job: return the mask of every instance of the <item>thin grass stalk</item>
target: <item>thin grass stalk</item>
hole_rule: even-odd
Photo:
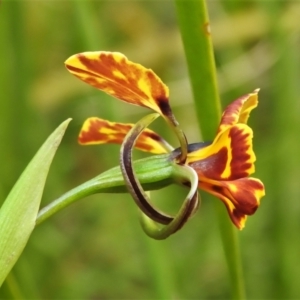
[[[1,19],[0,23],[1,33],[0,40],[1,48],[0,52],[2,56],[7,58],[2,61],[0,68],[1,101],[0,106],[0,130],[1,146],[0,155],[3,161],[0,172],[1,184],[3,188],[2,195],[5,196],[19,171],[23,169],[24,156],[25,134],[24,125],[26,125],[26,112],[27,114],[25,94],[26,84],[25,82],[28,77],[25,73],[25,62],[24,57],[26,53],[25,49],[23,29],[24,27],[24,15],[22,11],[22,3],[18,1],[8,1],[1,4],[1,9],[0,13]],[[14,22],[17,18],[18,22]]]
[[[25,28],[25,15],[23,2],[18,1],[7,1],[1,4],[1,20],[8,29],[1,38],[1,48],[4,48],[3,57],[7,57],[9,52],[9,59],[2,62],[0,72],[4,75],[1,83],[2,99],[0,107],[1,127],[0,139],[4,142],[1,147],[5,151],[1,150],[2,166],[0,175],[3,186],[3,195],[7,196],[7,188],[11,186],[16,175],[22,171],[23,165],[26,160],[28,146],[27,134],[31,118],[29,109],[26,103],[26,97],[28,88],[28,84],[30,80],[28,74],[30,72],[27,67],[28,52],[26,46],[26,40],[24,32]],[[20,286],[20,282],[22,282],[23,278],[15,278],[14,273],[18,267],[17,265],[5,283],[8,291],[13,299],[18,299],[18,295],[22,295],[24,288]],[[0,201],[5,198],[4,196]]]
[[[214,139],[221,115],[221,108],[217,83],[211,36],[208,16],[204,0],[193,0],[189,1],[179,0],[175,0],[179,25],[188,67],[196,111],[203,139],[208,140]]]
[[[216,71],[209,19],[206,4],[204,0],[193,0],[189,1],[179,0],[175,0],[178,21],[184,48],[195,104],[195,108],[199,123],[202,136],[204,140],[213,140],[221,117],[221,107],[217,82]],[[231,279],[232,295],[233,299],[245,299],[245,293],[242,268],[237,234],[236,230],[229,221],[225,209],[221,209],[217,202],[216,207],[218,215],[223,245]]]
[[[73,2],[73,8],[75,12],[76,23],[78,24],[77,31],[78,29],[78,36],[80,36],[82,46],[86,46],[88,51],[95,51],[99,50],[97,48],[103,39],[102,33],[96,28],[97,21],[95,21],[93,3],[90,1],[85,1],[77,0]]]
[[[153,289],[153,294],[151,295],[155,299],[174,299],[174,295],[178,296],[174,279],[174,276],[170,269],[173,264],[170,264],[170,258],[167,259],[165,258],[170,256],[169,247],[166,247],[168,241],[156,241],[145,236],[145,244],[147,248],[147,257],[148,263],[152,263],[150,264]]]
[[[6,279],[5,282],[6,287],[5,287],[10,295],[9,294],[9,299],[19,299],[17,300],[25,299],[25,298],[21,291],[18,283],[13,272],[10,272],[10,273]]]
[[[174,298],[174,295],[177,295],[173,273],[171,269],[172,264],[170,264],[170,259],[165,259],[170,256],[169,254],[169,247],[167,247],[167,241],[156,241],[145,236],[145,243],[147,252],[147,256],[148,264],[150,268],[152,278],[153,292],[153,298],[158,299],[170,299]],[[148,196],[150,197],[151,192],[147,192]]]
[[[15,273],[19,273],[12,270],[8,275],[1,286],[0,291],[0,299],[12,299],[18,300],[25,299],[23,290],[21,290],[21,286],[19,282]]]
[[[271,158],[272,170],[269,185],[271,189],[273,205],[272,209],[273,221],[272,226],[274,234],[274,263],[271,270],[274,282],[276,282],[276,286],[272,286],[271,297],[276,297],[284,299],[296,299],[300,292],[298,281],[300,274],[299,268],[295,267],[299,258],[300,245],[299,244],[299,216],[298,203],[300,194],[297,179],[300,175],[299,167],[300,161],[299,155],[300,151],[299,134],[299,91],[300,93],[299,82],[300,74],[299,69],[300,65],[298,44],[299,46],[299,35],[288,31],[285,27],[283,21],[279,22],[282,18],[286,3],[279,1],[260,3],[263,9],[269,14],[271,27],[269,36],[275,56],[278,58],[272,69],[270,79],[271,85],[270,89],[273,112],[270,127],[274,131],[272,154]]]

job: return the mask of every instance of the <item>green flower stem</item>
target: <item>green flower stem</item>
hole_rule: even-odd
[[[146,234],[152,238],[159,240],[165,239],[180,229],[194,213],[198,206],[198,194],[197,190],[198,186],[198,178],[197,174],[194,169],[187,166],[182,166],[175,164],[173,167],[174,173],[174,177],[180,182],[189,182],[191,186],[190,190],[180,209],[178,213],[170,223],[164,226],[158,224],[148,217],[142,213],[141,222],[143,229]]]
[[[173,128],[179,140],[181,149],[181,153],[179,159],[178,159],[180,163],[185,163],[187,157],[188,149],[187,140],[185,135],[183,131],[177,126]]]
[[[143,189],[149,191],[161,188],[173,183],[183,184],[181,182],[190,182],[191,186],[190,190],[177,216],[169,224],[162,228],[144,215],[142,221],[142,226],[147,235],[155,239],[164,239],[182,227],[182,226],[194,212],[198,206],[197,194],[198,180],[197,174],[192,168],[185,166],[180,166],[172,162],[170,154],[162,154],[139,160],[133,163],[137,179],[141,184]],[[109,170],[94,178],[71,190],[60,197],[39,211],[36,221],[36,225],[41,223],[53,215],[74,202],[92,194],[99,193],[123,193],[127,192],[127,187],[120,168],[119,166]]]
[[[179,162],[183,164],[185,163],[187,157],[188,151],[188,146],[186,137],[184,133],[180,127],[178,126],[179,124],[173,115],[171,120],[166,118],[165,120],[172,129],[176,135],[179,141],[181,150],[180,157],[179,155],[178,162]]]
[[[132,151],[138,138],[145,128],[147,128],[159,115],[158,113],[154,113],[146,116],[137,122],[128,133],[124,139],[120,151],[120,165],[124,180],[128,190],[134,200],[141,211],[151,219],[162,224],[169,224],[173,219],[172,217],[161,212],[155,208],[150,204],[150,200],[147,194],[144,190],[139,181],[136,175],[133,167],[132,156]]]
[[[62,209],[76,201],[90,195],[97,193],[126,193],[127,189],[119,166],[109,170],[94,178],[71,190],[52,202],[41,210],[38,215],[36,221],[36,225],[41,223]],[[173,182],[172,176],[173,168],[169,158],[169,154],[164,154],[162,155],[158,155],[143,159],[134,162],[134,169],[142,185],[145,190],[153,190],[161,188],[170,184]]]
[[[215,66],[209,21],[206,6],[204,0],[192,0],[188,1],[180,0],[175,0],[177,11],[178,21],[187,62],[190,79],[195,102],[195,106],[201,129],[202,135],[204,140],[208,140],[214,138],[221,114],[221,107],[220,103],[215,70]]]
[[[179,299],[178,294],[178,284],[176,284],[174,268],[175,263],[172,263],[170,256],[173,250],[166,241],[158,242],[145,236],[144,240],[145,244],[145,250],[147,254],[148,258],[148,264],[150,280],[152,288],[151,289],[151,295],[148,299],[173,299],[175,294]]]
[[[196,112],[202,134],[204,140],[213,140],[218,126],[221,114],[221,108],[217,83],[212,41],[211,39],[210,26],[205,0],[193,0],[187,1],[179,0],[175,0],[179,25],[185,52],[195,103]],[[232,282],[232,294],[234,299],[244,299],[245,296],[241,261],[236,230],[230,222],[228,217],[224,208],[220,209],[220,205],[216,203],[223,245],[227,261]]]

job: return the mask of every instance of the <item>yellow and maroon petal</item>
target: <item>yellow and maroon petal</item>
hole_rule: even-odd
[[[258,96],[259,88],[252,93],[246,95],[239,98],[233,102],[228,106],[227,107],[223,113],[220,124],[218,130],[218,132],[222,131],[231,126],[235,124],[242,123],[246,124],[249,117],[251,111],[257,106],[258,102]]]
[[[95,117],[91,117],[85,121],[79,135],[78,139],[79,143],[83,145],[100,144],[113,143],[118,144],[122,144],[125,137],[134,124],[128,124],[112,122]],[[143,151],[152,153],[157,154],[161,154],[166,153],[172,150],[172,147],[161,137],[156,133],[149,129],[145,129],[138,138],[135,148]]]
[[[225,205],[232,221],[240,230],[244,227],[247,216],[254,214],[260,204],[260,200],[265,194],[264,186],[261,181],[255,178],[242,178],[237,180],[231,181],[216,181],[212,180],[208,181],[201,181],[200,177],[199,187],[204,190],[208,192],[221,199]]]
[[[255,168],[254,167],[255,155],[252,148],[252,138],[253,136],[252,129],[248,126],[244,124],[237,124],[219,133],[212,144],[204,148],[195,151],[188,154],[187,162],[191,167],[195,169],[200,179],[201,178],[206,178],[216,180],[234,180],[240,178],[246,177],[253,173]]]
[[[128,103],[149,108],[165,116],[172,120],[172,115],[168,100],[169,96],[169,92],[168,88],[161,80],[151,69],[147,69],[141,65],[130,61],[122,54],[118,52],[111,52],[100,51],[96,52],[86,52],[74,55],[67,59],[65,63],[67,69],[74,75],[83,81],[105,92],[110,95]]]

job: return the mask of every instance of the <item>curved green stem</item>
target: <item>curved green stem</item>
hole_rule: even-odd
[[[179,141],[180,145],[181,151],[180,155],[178,159],[178,162],[184,164],[186,160],[188,152],[188,146],[186,137],[184,133],[178,125],[174,126],[176,127],[172,126],[172,127]]]
[[[154,113],[143,118],[133,126],[126,136],[122,144],[120,152],[120,164],[123,177],[129,192],[132,196],[138,206],[144,214],[142,220],[142,226],[147,235],[155,239],[164,239],[179,230],[192,214],[198,206],[198,195],[197,191],[198,185],[198,177],[196,172],[191,167],[174,164],[172,165],[174,178],[181,183],[189,182],[191,186],[190,191],[176,217],[174,218],[165,214],[160,212],[151,205],[149,197],[140,183],[139,180],[134,171],[132,161],[132,151],[139,136],[147,126],[157,118],[160,114]],[[155,222],[168,225],[161,228]]]
[[[176,135],[180,144],[181,151],[177,160],[179,163],[184,164],[186,160],[188,152],[188,143],[185,135],[181,128],[180,129],[179,124],[171,110],[170,106],[167,114],[166,115],[162,115],[165,120],[167,123],[172,129]]]
[[[162,227],[152,220],[147,216],[143,214],[141,216],[141,224],[144,231],[149,237],[159,240],[165,239],[180,229],[194,213],[198,206],[198,194],[197,190],[198,186],[198,178],[197,174],[194,169],[187,166],[183,166],[174,164],[173,169],[174,171],[173,176],[180,182],[189,182],[191,186],[190,190],[180,209],[178,213],[171,222],[167,225]]]
[[[191,0],[189,1],[175,0],[180,31],[184,47],[194,99],[196,111],[203,139],[206,140],[213,140],[217,129],[221,114],[219,95],[217,84],[216,70],[208,14],[205,0]],[[239,251],[237,234],[234,228],[228,219],[226,212],[223,208],[219,209],[219,202],[216,209],[218,214],[221,234],[232,283],[232,293],[234,299],[245,299],[245,292],[243,280],[241,259]]]
[[[120,163],[122,174],[128,190],[131,195],[139,208],[151,219],[158,222],[162,224],[169,224],[173,219],[172,217],[163,213],[159,211],[150,204],[150,200],[140,183],[134,172],[132,161],[132,151],[139,136],[143,131],[147,127],[160,115],[158,113],[154,113],[146,116],[136,123],[128,133],[124,139],[120,151]]]
[[[126,193],[127,189],[119,166],[117,166],[84,183],[69,191],[40,210],[36,221],[36,225],[41,223],[64,208],[76,201],[87,196],[97,193]],[[173,172],[169,154],[165,154],[148,157],[134,162],[134,168],[141,183],[146,190],[153,190],[162,188],[172,183],[173,183],[172,172]]]
[[[37,217],[36,221],[36,225],[38,225],[46,220],[53,215],[74,202],[82,198],[93,194],[97,192],[97,182],[92,182],[92,180],[91,180],[71,190],[49,204],[45,207],[40,210]]]

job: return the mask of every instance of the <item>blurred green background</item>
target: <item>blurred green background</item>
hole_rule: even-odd
[[[69,189],[118,164],[118,145],[81,147],[77,143],[77,135],[84,120],[93,115],[121,122],[134,122],[147,113],[146,109],[126,105],[80,82],[65,70],[63,62],[71,55],[85,51],[102,50],[122,52],[131,60],[153,69],[170,88],[172,108],[190,142],[201,141],[194,111],[184,54],[177,24],[174,3],[170,1],[91,1],[87,0],[57,1],[2,1],[0,8],[0,85],[1,89],[0,112],[0,199],[3,201],[23,169],[46,138],[64,119],[73,118],[56,156],[49,175],[42,203],[42,207]],[[239,233],[246,290],[249,299],[300,299],[300,90],[300,1],[239,1],[208,1],[222,103],[223,107],[238,97],[260,87],[260,104],[251,116],[250,125],[254,130],[254,143],[257,159],[255,176],[265,183],[267,193],[257,213],[248,219],[245,229]],[[14,288],[10,290],[5,284],[0,292],[0,298],[53,299],[166,299],[171,295],[173,299],[230,299],[230,285],[213,202],[220,201],[202,193],[202,205],[195,217],[179,232],[165,241],[154,241],[146,237],[139,225],[137,209],[129,195],[96,195],[74,204],[36,228],[22,256],[14,268],[10,281]],[[175,212],[187,191],[178,187],[170,187],[165,190],[154,192],[153,196],[160,207]],[[172,143],[177,141],[160,120],[153,126]]]

